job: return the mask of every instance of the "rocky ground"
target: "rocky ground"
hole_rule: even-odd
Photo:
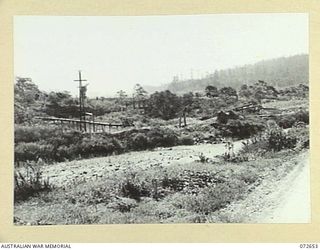
[[[144,169],[157,166],[167,166],[176,163],[188,163],[199,159],[199,155],[202,154],[206,157],[212,159],[216,156],[222,155],[226,150],[225,144],[200,144],[202,145],[178,146],[170,148],[158,148],[154,150],[133,152],[117,155],[75,161],[59,163],[52,165],[43,166],[43,174],[44,178],[49,178],[50,182],[54,184],[57,187],[65,186],[71,184],[76,183],[83,180],[99,178],[114,171],[120,171],[131,168],[138,169]],[[234,150],[236,151],[241,148],[241,141],[239,141],[234,143]]]

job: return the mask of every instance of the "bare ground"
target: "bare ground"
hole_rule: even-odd
[[[170,148],[158,148],[154,150],[148,151],[131,152],[123,154],[89,159],[60,163],[43,167],[43,176],[48,177],[51,183],[58,187],[63,186],[87,179],[101,178],[105,175],[115,171],[119,171],[132,168],[141,170],[158,166],[166,166],[178,163],[187,163],[192,162],[198,159],[201,153],[205,156],[211,159],[224,153],[226,149],[224,144],[199,144],[201,145],[183,146],[178,146]],[[235,152],[241,148],[241,141],[239,141],[234,143],[234,150]]]

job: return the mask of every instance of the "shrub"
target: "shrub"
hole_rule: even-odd
[[[207,215],[226,206],[232,202],[242,198],[245,193],[245,189],[247,188],[247,184],[242,180],[237,179],[233,179],[232,182],[220,182],[215,185],[206,187],[201,189],[197,195],[188,194],[176,193],[170,197],[171,203],[178,209],[183,209],[200,214],[204,214]]]
[[[121,184],[121,194],[122,196],[134,199],[138,201],[140,201],[143,196],[147,197],[150,196],[150,192],[148,188],[143,184],[145,183],[140,183],[136,180],[132,179],[126,179],[126,181]]]
[[[231,132],[233,137],[244,138],[246,138],[256,134],[264,129],[264,125],[260,123],[245,121],[241,122],[232,120],[228,124],[229,129]]]
[[[100,136],[86,137],[82,134],[75,131],[68,131],[56,137],[43,141],[24,143],[26,142],[17,143],[15,146],[15,162],[34,161],[41,159],[47,162],[71,160],[81,157],[85,158],[95,156],[106,156],[114,153],[118,153],[124,151],[124,146],[120,142],[120,141],[114,138]]]
[[[33,142],[27,142],[29,143],[22,142],[24,143],[19,143],[19,144],[15,146],[15,150],[14,154],[15,158],[15,162],[26,161],[36,161],[39,159],[40,155],[40,149],[41,145],[37,143]]]
[[[196,199],[193,200],[194,204],[191,209],[195,212],[199,212],[204,214],[208,214],[224,207],[230,203],[241,198],[245,193],[246,186],[247,186],[245,182],[240,180],[235,179],[231,182],[226,182],[220,183],[213,188],[213,187],[204,188],[199,194]]]
[[[199,156],[199,160],[198,161],[202,163],[207,163],[209,160],[208,156],[207,158],[202,152]]]
[[[60,128],[47,126],[28,126],[18,125],[16,124],[14,128],[14,139],[15,143],[22,142],[36,142],[41,140],[48,139],[54,137],[57,132],[61,130]]]
[[[151,148],[158,147],[167,147],[174,146],[178,144],[178,136],[172,130],[168,129],[166,129],[156,128],[151,130],[147,133],[148,141],[149,139],[149,144]]]
[[[236,154],[232,155],[224,154],[222,157],[224,161],[228,162],[232,162],[237,163],[244,162],[249,160],[249,156],[247,155]]]
[[[136,150],[142,150],[151,149],[157,147],[168,147],[178,145],[179,139],[175,132],[169,129],[155,128],[148,131],[142,131],[128,135],[126,136],[129,137],[128,143],[128,147],[131,149]]]
[[[124,151],[125,151],[125,147],[118,139],[114,138],[113,139],[112,137],[111,142],[113,145],[113,149],[115,153],[120,153]]]
[[[115,153],[120,153],[129,150],[143,150],[160,146],[168,147],[178,145],[179,139],[177,135],[172,130],[157,128],[150,130],[141,130],[127,131],[118,135],[113,136],[108,134],[102,135],[86,135],[78,131],[71,130],[67,131],[58,130],[58,129],[50,131],[50,137],[40,140],[40,138],[44,138],[44,136],[37,135],[35,128],[25,128],[20,127],[17,140],[15,144],[15,162],[34,161],[38,161],[40,158],[46,162],[72,160],[78,158],[84,158],[100,156],[106,156]],[[191,139],[186,138],[183,142],[191,144]],[[31,142],[23,142],[32,140],[32,138],[37,141]]]
[[[234,162],[239,162],[252,160],[259,156],[263,155],[268,149],[269,149],[267,140],[266,139],[261,137],[259,140],[255,139],[250,139],[245,142],[242,142],[243,146],[236,155],[235,158]]]
[[[279,127],[286,129],[287,128],[291,128],[295,122],[296,122],[295,117],[291,116],[286,116],[282,117],[278,119],[278,123]]]
[[[194,145],[194,139],[190,136],[183,136],[179,138],[179,144],[182,145]]]
[[[192,211],[193,213],[196,209],[197,205],[196,197],[191,194],[185,194],[180,192],[174,194],[170,197],[166,198],[169,199],[170,199],[171,204],[178,209],[183,209],[187,211]]]
[[[268,135],[268,148],[274,151],[279,151],[283,149],[290,149],[295,147],[297,142],[297,138],[295,136],[284,133],[282,130],[272,130],[274,131],[270,131]]]
[[[74,144],[78,144],[82,142],[82,141],[85,137],[86,136],[79,131],[72,130],[68,131],[57,130],[54,135],[46,140],[47,142],[47,143],[51,144],[56,148],[62,145],[68,146]]]
[[[172,178],[168,177],[168,175],[159,169],[157,170],[154,169],[150,171],[145,171],[144,173],[138,172],[131,172],[133,171],[126,172],[126,178],[120,181],[119,190],[119,195],[130,198],[140,201],[142,197],[148,197],[157,200],[161,199],[173,192],[179,190],[181,191],[183,187],[183,181],[174,177]]]
[[[111,203],[108,204],[108,208],[111,208],[119,211],[123,213],[124,212],[128,212],[132,209],[138,206],[137,201],[133,199],[129,198],[120,197],[115,201]]]
[[[118,140],[111,138],[105,138],[101,137],[97,136],[99,137],[84,138],[79,146],[79,153],[82,157],[101,156],[106,156],[118,151],[121,150],[121,145],[118,141]]]
[[[280,128],[274,128],[267,131],[262,135],[251,138],[244,142],[242,142],[243,146],[239,152],[235,156],[224,160],[235,162],[240,162],[245,161],[252,160],[265,155],[272,151],[280,151],[285,149],[289,149],[300,150],[309,147],[309,133],[308,128],[304,127],[299,127],[295,128],[291,128],[287,132]]]
[[[132,212],[136,214],[136,216],[140,216],[140,217],[144,218],[144,223],[150,223],[151,221],[158,222],[162,222],[167,219],[175,215],[177,211],[177,210],[174,206],[169,203],[164,203],[146,199],[139,204],[139,206],[133,209]]]
[[[299,111],[294,115],[296,119],[296,121],[298,121],[302,122],[306,124],[309,124],[309,112],[305,110],[301,110]]]
[[[129,147],[134,150],[144,150],[148,148],[149,141],[146,135],[141,133],[138,133],[134,135],[129,139]]]
[[[60,145],[56,150],[55,155],[55,160],[59,161],[63,161],[69,159],[75,159],[76,157],[76,153],[75,146],[71,146],[69,147],[64,145]]]
[[[162,177],[161,184],[162,188],[167,189],[173,190],[175,192],[183,190],[184,186],[184,180],[179,176],[180,177],[175,176],[171,176],[169,177],[167,173]]]
[[[178,143],[178,136],[172,131],[168,131],[168,132],[164,134],[162,141],[160,144],[161,146],[165,147],[176,146]]]
[[[38,142],[32,142],[28,143],[19,143],[19,144],[15,146],[14,155],[15,153],[15,162],[35,161],[35,162],[41,159],[42,160],[47,162],[49,161],[56,160],[55,154],[55,150],[53,146],[49,144],[42,144]]]
[[[40,144],[39,151],[39,160],[50,161],[54,160],[54,155],[55,151],[53,145],[47,144]]]
[[[297,128],[293,128],[288,131],[288,135],[291,137],[296,137],[297,139],[297,143],[296,148],[299,150],[306,148],[309,148],[309,129],[306,127],[295,127]]]
[[[18,125],[15,125],[14,130],[14,141],[17,142],[33,142],[39,139],[40,135],[39,131],[38,129],[34,127],[30,127]]]
[[[33,196],[38,193],[44,191],[50,191],[52,188],[51,184],[50,184],[48,178],[47,180],[43,179],[42,174],[42,173],[39,168],[30,168],[31,170],[26,176],[19,172],[16,172],[14,176],[14,201],[16,202],[21,200],[25,200],[31,196]]]
[[[224,137],[231,137],[243,139],[243,138],[247,138],[256,134],[264,130],[265,126],[263,123],[257,121],[253,121],[247,120],[246,121],[235,119],[229,119],[226,125],[222,126],[215,124],[220,131],[221,131],[221,135]]]
[[[297,112],[289,115],[285,115],[278,118],[277,121],[278,125],[284,129],[293,127],[295,123],[302,122],[306,124],[309,124],[309,113],[310,112],[301,110]]]

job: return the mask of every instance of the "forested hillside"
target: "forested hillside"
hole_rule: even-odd
[[[182,81],[177,78],[172,82],[166,86],[160,86],[158,90],[162,90],[165,88],[175,93],[195,92],[197,91],[202,92],[206,86],[210,85],[218,87],[230,86],[237,89],[240,89],[241,85],[245,84],[250,85],[260,80],[262,80],[278,88],[294,86],[303,83],[308,85],[308,73],[309,67],[308,62],[309,56],[305,54],[301,55],[297,55],[289,57],[283,57],[269,60],[265,60],[251,65],[246,65],[230,69],[218,70],[204,78],[200,79],[191,79]],[[150,92],[155,91],[154,87],[150,89],[146,88]]]

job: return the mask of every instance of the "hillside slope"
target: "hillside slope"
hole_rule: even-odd
[[[170,90],[171,92],[181,94],[181,93],[203,91],[207,85],[212,85],[220,88],[226,86],[230,86],[234,88],[239,89],[241,85],[246,84],[250,85],[260,80],[262,80],[276,87],[289,87],[303,83],[307,85],[309,76],[308,74],[309,66],[308,62],[309,56],[305,54],[287,57],[284,57],[268,60],[261,61],[251,65],[246,65],[229,69],[222,70],[218,70],[204,78],[200,79],[190,79],[181,81],[177,78],[172,82],[167,85],[158,86],[158,88],[145,86],[147,91],[151,93],[157,90],[160,91],[166,89]]]

